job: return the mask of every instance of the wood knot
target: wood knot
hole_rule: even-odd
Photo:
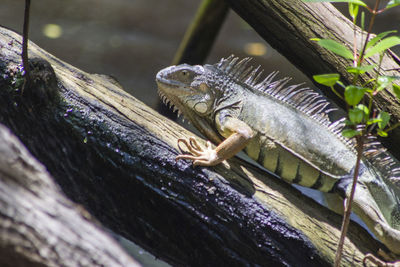
[[[34,106],[42,105],[46,106],[53,103],[57,103],[59,99],[59,90],[56,76],[54,70],[49,62],[41,58],[33,58],[29,59],[30,73],[30,80],[29,87],[24,88],[23,98],[30,101]]]

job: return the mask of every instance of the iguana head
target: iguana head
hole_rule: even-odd
[[[207,116],[212,110],[212,106],[215,100],[215,96],[207,82],[204,66],[196,65],[193,66],[185,64],[168,67],[158,72],[156,78],[159,90],[159,93],[164,102],[169,102],[176,108],[186,116],[190,113],[194,113],[200,116]]]
[[[254,87],[262,72],[258,72],[259,68],[248,67],[247,64],[251,59],[247,58],[240,60],[232,55],[225,59],[221,59],[219,63],[212,65],[207,64],[203,66],[197,65],[192,66],[185,64],[168,67],[158,72],[156,79],[158,86],[160,95],[164,102],[173,104],[175,110],[177,109],[203,134],[215,143],[221,142],[221,135],[216,131],[215,118],[216,114],[229,114],[233,116],[240,111],[242,103],[245,98],[243,90],[249,90]],[[266,79],[261,85],[269,86],[270,82],[271,77]]]
[[[215,112],[215,104],[220,96],[220,90],[216,89],[215,84],[215,79],[211,78],[215,75],[211,69],[211,65],[202,66],[198,65],[191,66],[183,63],[182,65],[172,66],[163,69],[157,73],[156,79],[158,86],[160,96],[165,103],[171,103],[175,110],[177,109],[178,113],[182,113],[202,134],[206,136],[215,143],[219,143],[221,139],[213,126],[213,115]]]

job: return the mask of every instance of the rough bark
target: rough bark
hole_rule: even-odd
[[[82,204],[99,220],[110,229],[138,243],[160,257],[175,265],[216,266],[221,265],[325,266],[333,262],[340,225],[340,217],[309,199],[287,184],[251,165],[237,158],[229,160],[229,166],[223,165],[212,168],[193,168],[189,162],[175,161],[177,153],[176,140],[193,134],[161,116],[122,90],[116,82],[104,76],[85,73],[59,60],[31,43],[29,53],[32,58],[42,58],[31,60],[35,86],[21,94],[16,88],[20,82],[20,37],[8,30],[0,28],[0,121],[8,126],[46,167],[66,194],[75,201]],[[365,252],[375,252],[380,246],[365,230],[351,223],[349,237],[345,244],[344,264],[359,265]]]
[[[26,149],[8,129],[0,124],[0,266],[138,266],[115,241],[106,233],[101,228],[86,211],[66,198],[45,169],[45,167],[32,157]]]
[[[312,80],[312,75],[327,73],[340,73],[344,81],[350,83],[351,75],[345,71],[347,66],[352,65],[351,61],[345,59],[332,53],[321,47],[314,41],[309,40],[312,38],[333,39],[343,44],[353,52],[353,24],[329,3],[305,3],[299,0],[226,0],[232,9],[256,30],[259,35],[263,38],[274,48],[292,62],[295,66]],[[400,121],[400,103],[392,91],[384,91],[376,96],[375,104],[378,108],[386,110],[392,114],[392,122]],[[390,52],[383,57],[381,75],[400,76],[400,59],[394,53]],[[387,139],[383,140],[387,146],[396,156],[400,158],[400,128],[391,133]],[[328,89],[323,91],[339,105],[343,107],[344,103]],[[367,58],[367,64],[378,64],[378,56]],[[361,75],[361,81],[366,81],[373,77],[368,74]],[[357,35],[361,37],[361,29],[356,27]],[[359,50],[361,45],[360,38],[357,43]]]

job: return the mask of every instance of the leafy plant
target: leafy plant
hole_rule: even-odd
[[[353,52],[344,45],[337,41],[328,39],[313,38],[320,46],[330,51],[339,56],[352,61],[350,65],[346,68],[346,72],[352,75],[352,84],[346,85],[340,81],[340,74],[334,73],[315,75],[313,77],[316,82],[331,88],[334,93],[340,98],[345,101],[347,108],[347,115],[346,126],[342,132],[343,136],[349,138],[355,138],[356,142],[357,158],[353,180],[353,184],[350,196],[346,199],[345,212],[342,225],[341,236],[336,254],[335,262],[335,266],[339,266],[341,257],[344,240],[347,230],[351,209],[352,202],[358,177],[358,171],[366,140],[370,135],[386,137],[389,132],[400,125],[399,123],[389,127],[390,116],[389,112],[376,110],[372,105],[374,97],[383,90],[392,90],[397,97],[400,98],[400,86],[394,83],[396,80],[400,80],[400,76],[388,76],[380,75],[382,58],[386,51],[396,45],[400,45],[400,37],[395,35],[396,31],[389,31],[383,32],[370,39],[371,32],[376,16],[386,10],[400,5],[400,0],[394,0],[388,1],[384,8],[379,9],[380,4],[380,0],[376,0],[374,7],[371,8],[361,0],[338,0],[334,1],[326,0],[303,0],[306,2],[347,2],[354,27]],[[361,36],[363,43],[361,47],[357,49],[357,35],[356,24],[360,9],[366,9],[371,15],[366,36]],[[362,74],[375,71],[371,79],[363,83],[360,78]],[[373,64],[367,64],[366,59],[375,56],[379,56],[379,62],[377,65]],[[362,10],[360,20],[361,28],[364,32],[365,18],[365,14]],[[336,87],[341,89],[339,92]]]

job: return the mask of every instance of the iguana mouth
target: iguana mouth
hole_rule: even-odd
[[[163,86],[163,84],[168,84],[166,85],[177,87],[181,85],[182,83],[177,81],[171,80],[164,77],[164,72],[160,71],[161,72],[158,72],[156,76],[156,80],[157,84]],[[172,66],[170,67],[174,67],[176,66]]]
[[[159,96],[162,101],[167,107],[172,108],[173,112],[177,112],[178,117],[182,116],[182,111],[178,108],[176,103],[171,99],[171,96],[169,97],[166,96],[167,92],[173,90],[179,89],[180,87],[185,86],[184,84],[178,81],[171,80],[166,78],[164,74],[165,74],[164,70],[168,70],[173,68],[176,66],[171,66],[163,70],[158,72],[156,76],[156,82],[158,86],[158,92]]]
[[[183,114],[182,113],[178,107],[168,98],[165,95],[161,90],[158,90],[158,95],[159,93],[160,98],[162,101],[167,107],[172,108],[173,112],[177,112],[178,117],[179,117]],[[159,86],[160,88],[160,85]]]

